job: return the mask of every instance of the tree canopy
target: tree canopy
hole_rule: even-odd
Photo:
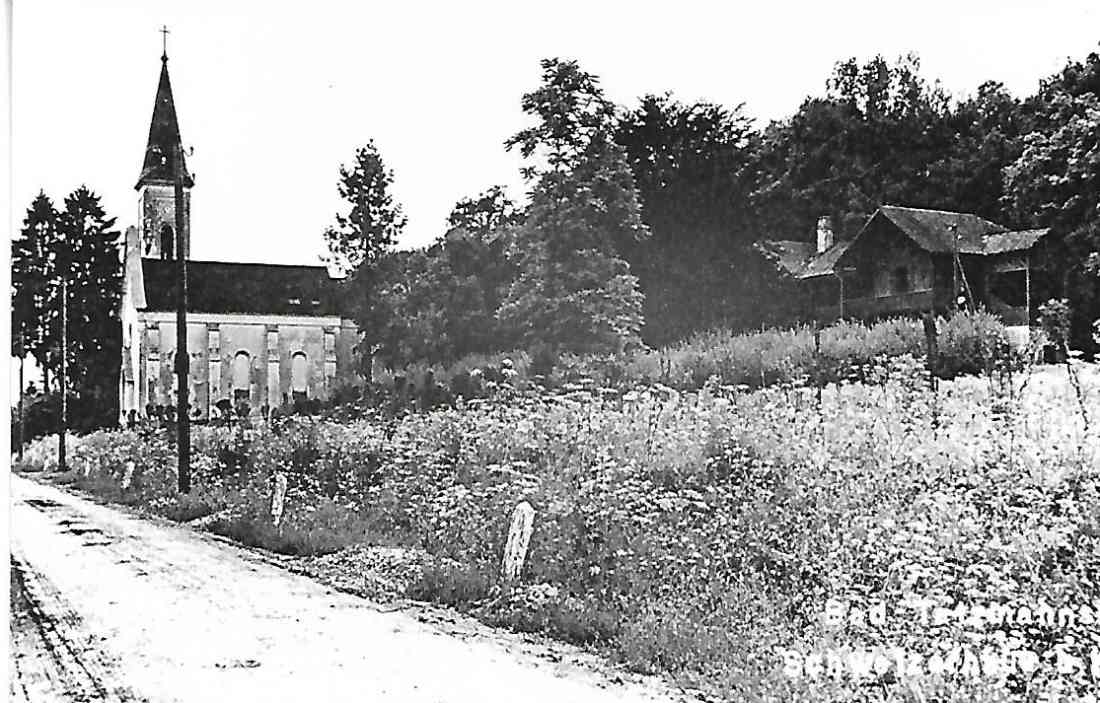
[[[324,230],[324,237],[329,250],[327,261],[345,274],[349,274],[363,266],[371,267],[394,245],[406,222],[400,206],[394,202],[390,189],[393,182],[393,172],[386,168],[374,142],[370,141],[367,145],[356,150],[352,165],[341,165],[339,172],[338,190],[347,207],[347,211],[335,214],[335,224]]]
[[[120,307],[122,278],[119,244],[120,233],[114,229],[115,218],[108,217],[95,193],[83,185],[66,197],[59,212],[45,193],[39,193],[28,208],[23,225],[12,245],[13,334],[22,332],[23,352],[32,355],[47,377],[58,378],[61,368],[62,330],[62,280],[67,288],[68,345],[67,382],[72,394],[82,399],[93,417],[85,418],[91,425],[112,423],[117,417],[117,391],[121,342]]]
[[[638,196],[623,148],[614,141],[615,108],[606,98],[596,78],[580,69],[576,61],[544,60],[541,87],[523,97],[523,110],[537,120],[535,125],[521,131],[506,142],[507,149],[517,148],[529,162],[523,173],[532,184],[526,218],[513,240],[508,256],[517,263],[517,275],[497,313],[502,324],[513,329],[519,343],[572,351],[617,351],[636,341],[642,322],[642,294],[622,252],[647,237]]]
[[[972,94],[954,98],[923,75],[917,56],[838,61],[819,94],[807,96],[792,116],[757,127],[743,107],[681,102],[668,94],[649,94],[625,110],[607,100],[598,78],[567,59],[544,60],[540,85],[522,97],[521,106],[532,122],[504,143],[525,158],[522,173],[530,187],[526,203],[517,208],[499,186],[457,202],[439,239],[425,250],[379,255],[378,282],[377,305],[390,307],[383,323],[387,363],[446,362],[466,354],[519,348],[582,352],[615,352],[639,343],[666,345],[712,327],[742,328],[785,321],[787,283],[756,247],[762,240],[814,241],[816,221],[828,214],[839,238],[853,236],[878,206],[890,204],[969,212],[1012,227],[1052,227],[1052,255],[1044,264],[1061,283],[1036,290],[1072,298],[1078,331],[1100,314],[1100,237],[1098,233],[1100,60],[1093,54],[1045,80],[1033,96],[1016,97],[995,81],[983,83]],[[354,211],[334,226],[350,264],[376,255],[361,255]],[[371,235],[382,245],[368,251],[388,251],[404,219],[394,213],[390,234]],[[400,213],[388,198],[378,197],[378,211]],[[364,171],[385,174],[374,152]],[[346,171],[341,195],[354,190]],[[370,182],[389,186],[392,174]]]

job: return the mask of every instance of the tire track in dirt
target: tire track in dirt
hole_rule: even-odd
[[[83,631],[83,623],[78,614],[66,605],[60,592],[13,554],[10,562],[12,633],[12,667],[10,687],[14,699],[30,703],[47,700],[123,703],[141,700],[124,687],[111,684],[114,664],[99,647],[94,637]]]
[[[342,701],[387,700],[463,703],[517,700],[592,703],[616,700],[636,702],[687,699],[654,678],[613,676],[564,661],[559,652],[541,658],[534,643],[527,652],[497,632],[490,638],[453,615],[436,624],[413,612],[386,612],[367,600],[347,595],[285,570],[274,559],[164,520],[144,519],[14,475],[12,479],[12,544],[30,595],[53,625],[42,628],[72,684],[74,700],[101,701]]]

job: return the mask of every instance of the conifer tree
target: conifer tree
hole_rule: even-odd
[[[107,216],[96,194],[83,185],[65,198],[63,210],[57,211],[49,197],[41,192],[29,206],[20,235],[13,243],[13,333],[23,332],[25,352],[33,356],[47,377],[59,378],[61,364],[62,331],[61,326],[62,278],[67,284],[68,352],[67,377],[70,394],[81,403],[81,418],[87,427],[109,424],[117,417],[117,387],[121,349],[120,307],[122,276],[115,219]]]
[[[357,150],[351,167],[340,165],[339,194],[348,206],[347,214],[337,213],[334,224],[325,230],[324,237],[329,250],[326,262],[347,276],[346,286],[351,313],[363,334],[359,347],[361,369],[369,381],[373,355],[384,341],[380,336],[391,314],[387,310],[387,297],[380,294],[384,283],[384,264],[406,222],[400,205],[395,202],[389,190],[393,181],[393,172],[387,169],[375,145],[372,141]]]
[[[50,307],[51,289],[60,280],[56,266],[56,256],[59,240],[57,225],[58,216],[51,199],[41,191],[28,207],[21,230],[12,243],[12,329],[13,343],[22,335],[22,353],[32,356],[44,373],[47,387],[50,367],[50,350],[56,348],[59,342],[54,320],[58,311]]]
[[[108,217],[101,205],[99,196],[84,185],[65,197],[64,208],[58,215],[58,228],[62,243],[59,253],[60,275],[68,275],[69,375],[71,387],[98,424],[108,423],[117,416],[118,373],[121,350],[121,325],[120,314],[122,271],[119,247],[120,232],[114,229],[116,218]]]
[[[376,265],[383,255],[393,247],[406,222],[405,217],[389,191],[393,182],[393,171],[386,168],[374,142],[370,141],[367,145],[356,150],[354,162],[351,166],[341,165],[338,192],[348,207],[347,214],[336,213],[334,225],[325,230],[324,237],[330,253],[326,261],[348,276],[364,265],[368,267]]]

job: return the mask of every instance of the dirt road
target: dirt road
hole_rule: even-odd
[[[654,680],[636,678],[612,684],[605,675],[521,652],[485,636],[459,636],[402,610],[388,612],[366,600],[336,592],[284,570],[255,553],[175,525],[142,519],[14,475],[12,479],[12,699],[32,701],[447,701],[651,701],[683,698]]]

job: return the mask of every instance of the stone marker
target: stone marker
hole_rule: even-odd
[[[131,485],[135,469],[135,463],[132,461],[127,461],[125,465],[123,475],[121,481],[121,488],[124,490],[128,490]]]
[[[285,498],[287,487],[287,479],[284,473],[277,473],[275,476],[275,485],[272,497],[271,512],[274,526],[279,527],[283,514]]]
[[[523,501],[517,505],[514,511],[502,562],[502,575],[505,581],[510,583],[517,579],[523,567],[533,530],[533,523],[535,511],[528,501]]]

